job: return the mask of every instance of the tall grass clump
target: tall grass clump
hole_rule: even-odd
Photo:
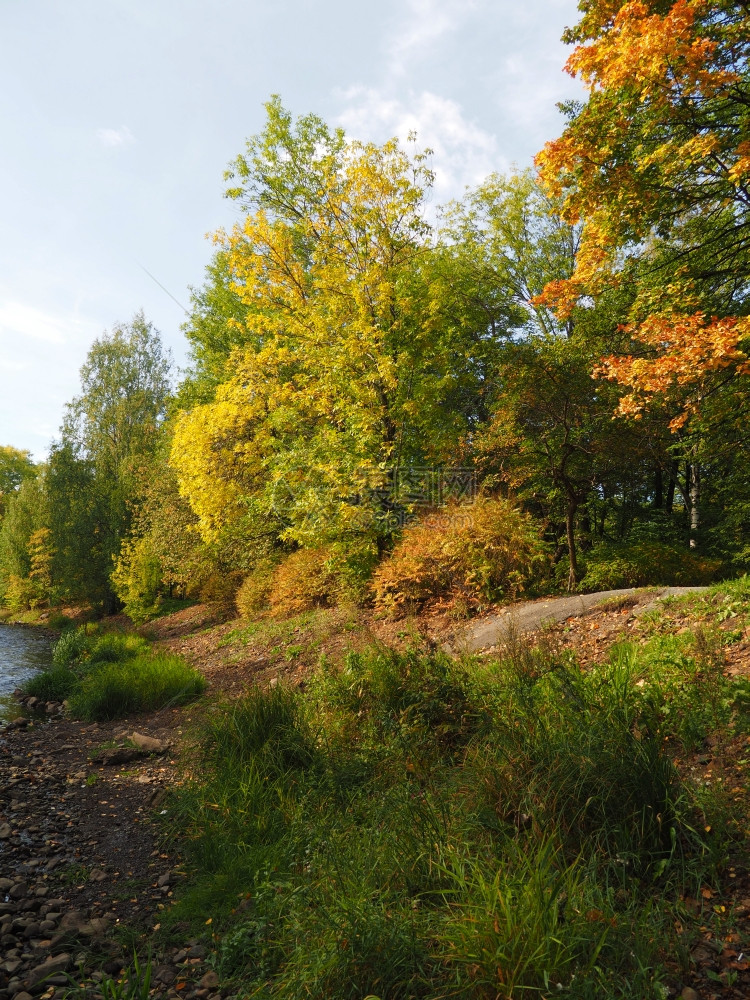
[[[95,662],[68,700],[71,714],[85,721],[104,721],[123,717],[132,714],[183,704],[203,692],[206,685],[205,679],[179,657],[164,653],[145,653],[117,661],[107,660]]]
[[[132,633],[102,632],[95,627],[83,626],[64,633],[53,649],[53,666],[31,679],[25,687],[25,692],[47,700],[67,700],[69,714],[87,721],[103,721],[183,703],[199,695],[206,688],[205,679],[178,656],[153,651],[146,640]]]
[[[485,786],[502,815],[533,824],[541,830],[556,829],[571,858],[582,849],[641,877],[655,869],[662,872],[675,852],[680,825],[681,797],[679,777],[657,734],[639,727],[639,714],[627,670],[617,666],[600,675],[583,675],[575,666],[559,663],[535,675],[526,663],[511,662],[505,669],[510,671],[509,699],[498,722],[493,758],[484,753],[481,764]]]
[[[64,701],[78,685],[79,679],[75,673],[66,666],[53,666],[51,668],[44,670],[30,678],[24,685],[23,689],[25,694],[35,697],[43,701]]]

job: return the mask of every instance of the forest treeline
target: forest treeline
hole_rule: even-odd
[[[215,251],[183,329],[190,345],[190,366],[177,379],[156,330],[140,313],[93,344],[47,461],[38,465],[10,445],[0,450],[0,595],[8,608],[81,601],[147,618],[168,594],[237,602],[244,614],[355,600],[396,612],[439,598],[463,611],[522,591],[697,582],[746,569],[750,554],[748,357],[750,249],[750,100],[747,8],[742,3],[591,4],[567,39],[575,45],[568,68],[590,88],[586,103],[567,105],[565,132],[541,151],[534,171],[491,176],[452,204],[434,206],[432,156],[414,142],[377,144],[353,140],[312,114],[294,119],[276,96],[268,102],[265,128],[230,166],[225,178],[240,219],[231,231],[215,233]]]

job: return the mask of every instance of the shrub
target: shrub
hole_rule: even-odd
[[[336,579],[330,564],[331,553],[325,547],[315,549],[300,549],[286,557],[276,568],[273,573],[268,598],[272,613],[277,617],[286,617],[319,607],[323,607],[332,602],[336,592]]]
[[[544,560],[542,545],[529,517],[502,498],[480,497],[469,505],[456,505],[406,528],[391,556],[375,572],[373,585],[376,607],[394,614],[421,605],[429,599],[449,595],[477,602],[512,598],[532,580],[540,563]]]
[[[33,607],[38,597],[37,590],[32,580],[11,573],[8,579],[4,595],[4,603],[10,612],[17,613]]]
[[[53,664],[58,667],[67,667],[76,662],[90,649],[91,638],[87,633],[86,626],[82,626],[77,629],[64,632],[53,648]]]
[[[159,608],[162,573],[161,563],[148,537],[126,540],[123,544],[111,576],[111,581],[116,594],[123,604],[125,612],[135,624],[140,624],[155,616]]]
[[[721,567],[721,561],[702,557],[686,549],[652,540],[646,540],[627,545],[605,544],[597,547],[587,557],[583,588],[589,592],[653,585],[677,586],[708,584],[715,579]]]
[[[236,597],[244,576],[238,571],[231,571],[225,572],[217,570],[207,576],[200,589],[199,596],[201,601],[211,605],[222,618],[228,619],[233,618],[236,613]]]
[[[277,564],[270,560],[262,560],[254,568],[245,578],[236,594],[236,609],[239,616],[243,618],[252,619],[269,607],[269,596],[271,591],[274,572]]]

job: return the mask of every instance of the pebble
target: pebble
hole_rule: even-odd
[[[90,754],[107,743],[107,733],[93,726],[76,728],[43,701],[35,707],[51,721],[29,728],[27,718],[7,727],[0,743],[0,846],[4,870],[0,882],[0,1000],[56,1000],[70,984],[70,975],[87,984],[87,994],[96,997],[105,978],[116,977],[133,958],[123,953],[121,931],[131,914],[140,923],[151,920],[175,881],[171,862],[154,845],[147,830],[149,815],[165,795],[162,762],[146,756],[169,745],[145,736],[140,747],[119,748],[136,761],[139,775],[122,775],[101,769],[117,760],[107,756],[98,769],[92,768]],[[220,1000],[219,977],[201,964],[209,952],[198,940],[192,940],[153,957],[158,996],[191,1000]],[[138,876],[148,887],[136,904],[117,891],[117,882]],[[50,739],[58,727],[70,734],[67,741]],[[133,839],[148,845],[144,853],[132,854]],[[134,876],[125,858],[132,856],[140,868]],[[131,791],[120,800],[120,791],[127,782]]]

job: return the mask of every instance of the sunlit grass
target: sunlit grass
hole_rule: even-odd
[[[671,751],[730,721],[705,692],[705,671],[712,669],[712,643],[687,635],[672,644],[618,647],[610,663],[583,674],[568,653],[533,649],[518,640],[497,664],[457,663],[433,651],[398,653],[380,646],[349,657],[343,670],[325,665],[304,693],[276,686],[211,714],[186,765],[186,780],[169,809],[170,830],[179,830],[190,874],[176,906],[163,915],[163,933],[187,923],[199,935],[210,918],[212,957],[221,977],[248,995],[296,1000],[311,996],[403,998],[564,996],[586,998],[662,998],[664,973],[662,948],[670,938],[680,894],[712,880],[727,848],[727,831],[709,797],[680,778]],[[679,702],[673,685],[679,675],[684,680]]]

